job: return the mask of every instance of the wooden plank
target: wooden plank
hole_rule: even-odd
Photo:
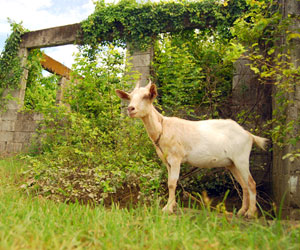
[[[70,44],[80,44],[82,39],[82,32],[80,23],[45,29],[25,33],[22,37],[22,41],[21,46],[29,49],[32,48],[41,48],[58,46]]]
[[[45,54],[43,54],[43,57],[41,61],[41,64],[43,68],[51,73],[61,76],[66,77],[64,78],[70,79],[70,77],[71,69],[70,69],[64,65],[54,59],[50,57]]]

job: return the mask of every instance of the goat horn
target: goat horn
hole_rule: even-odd
[[[136,84],[135,89],[141,88],[140,87],[140,85],[141,79],[139,79]]]

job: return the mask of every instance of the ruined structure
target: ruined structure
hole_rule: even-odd
[[[40,114],[32,113],[24,113],[18,112],[23,105],[28,71],[24,66],[28,54],[28,50],[32,48],[40,48],[64,45],[67,44],[78,44],[82,41],[80,24],[63,26],[30,32],[24,34],[19,55],[22,60],[23,72],[23,76],[20,84],[21,88],[12,94],[20,101],[12,101],[7,105],[8,111],[0,115],[0,153],[16,153],[24,151],[30,143],[30,139],[35,132],[38,123],[42,118]],[[283,150],[275,147],[273,154],[255,153],[254,159],[261,158],[250,168],[257,183],[266,187],[266,192],[272,195],[278,207],[283,201],[283,211],[285,216],[292,217],[300,217],[300,160],[295,158],[294,162],[281,158],[286,154],[300,148],[300,143],[298,140],[297,145],[291,145]],[[272,114],[272,104],[275,109],[275,104],[271,97],[271,92],[276,93],[276,88],[271,85],[260,85],[255,75],[249,68],[246,61],[238,60],[235,65],[236,71],[233,80],[233,108],[242,105],[248,106],[255,105],[260,99],[260,106],[256,107],[259,111],[262,118],[262,122],[268,120]],[[136,51],[132,55],[131,63],[133,64],[133,70],[141,73],[141,84],[145,85],[150,75],[151,69],[151,62],[153,55],[152,49],[145,52]],[[60,87],[57,94],[57,104],[61,103],[62,93],[63,88],[68,79],[69,69],[45,56],[46,60],[43,64],[44,68],[61,76]],[[287,111],[288,115],[288,120],[295,120],[300,115],[300,86],[297,85],[294,92],[289,94],[290,105]],[[300,2],[296,0],[281,0],[282,6],[282,12],[284,16],[291,14],[300,15]],[[292,54],[291,62],[299,67],[300,53],[300,44],[299,39],[294,40],[295,45]],[[299,123],[293,132],[294,136],[299,135]],[[294,25],[300,27],[299,22]]]

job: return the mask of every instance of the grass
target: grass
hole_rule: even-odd
[[[261,220],[246,221],[235,217],[230,220],[224,216],[205,210],[198,213],[179,213],[175,215],[163,214],[157,202],[150,206],[141,205],[137,208],[127,209],[120,209],[114,205],[110,210],[98,205],[94,208],[77,204],[68,204],[58,203],[39,197],[35,197],[21,191],[20,186],[22,182],[19,172],[23,166],[21,161],[11,159],[0,160],[0,249],[141,249],[280,249],[300,249],[300,226],[296,224],[291,225],[275,220],[269,223]]]

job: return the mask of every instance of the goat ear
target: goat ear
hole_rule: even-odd
[[[122,99],[126,100],[130,100],[129,94],[121,90],[117,89],[115,90],[117,95]]]
[[[155,97],[156,99],[157,93],[157,89],[155,84],[151,83],[151,85],[149,91],[149,96],[152,101]]]

